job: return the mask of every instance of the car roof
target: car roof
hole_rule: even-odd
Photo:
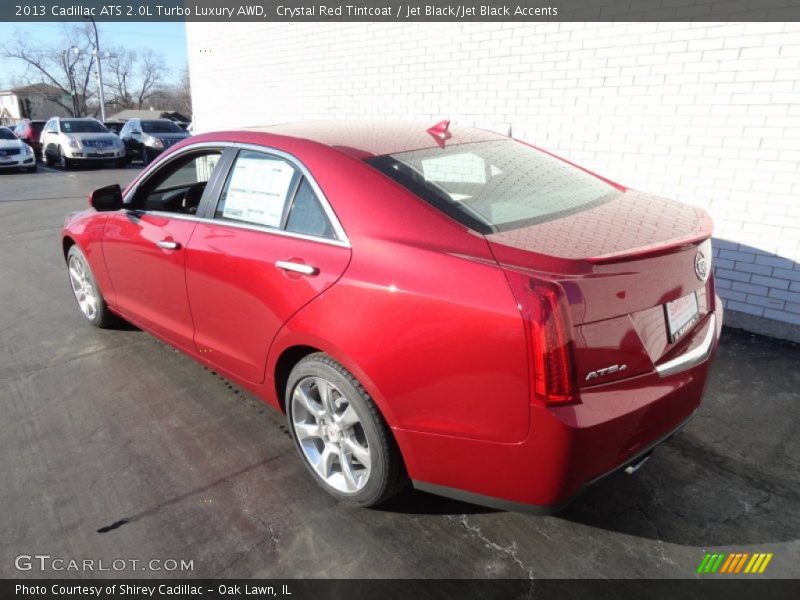
[[[483,141],[508,139],[498,134],[470,127],[458,126],[448,126],[444,137],[427,131],[438,124],[401,121],[343,121],[312,121],[243,128],[247,131],[255,131],[314,141],[345,152],[359,158],[365,158],[440,146],[445,146]]]

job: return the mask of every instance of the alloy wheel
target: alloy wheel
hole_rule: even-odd
[[[81,310],[88,320],[93,320],[97,314],[97,305],[98,301],[96,291],[88,273],[88,269],[81,259],[73,255],[69,260],[69,277],[72,288]]]
[[[329,486],[340,493],[354,494],[362,490],[367,483],[371,472],[371,455],[364,428],[358,415],[348,399],[333,383],[320,377],[306,377],[296,385],[292,395],[291,418],[296,437],[305,458],[320,478]]]

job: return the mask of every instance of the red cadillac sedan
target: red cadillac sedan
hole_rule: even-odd
[[[164,153],[123,191],[115,185],[91,193],[91,209],[68,216],[62,237],[70,284],[83,315],[93,326],[109,327],[122,317],[254,393],[287,416],[297,450],[310,473],[327,492],[345,503],[373,507],[407,486],[503,509],[555,511],[595,480],[618,469],[635,470],[657,445],[680,429],[699,407],[722,325],[722,309],[711,274],[711,221],[702,210],[624,187],[525,143],[481,130],[450,126],[447,121],[434,125],[383,123],[307,123],[193,136]]]

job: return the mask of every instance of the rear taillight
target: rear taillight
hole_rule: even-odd
[[[564,292],[561,286],[553,282],[533,278],[522,273],[508,270],[506,273],[522,314],[529,326],[529,347],[531,371],[531,383],[533,400],[550,404],[563,404],[577,401],[574,386],[574,367],[572,357],[572,339],[570,322],[566,309],[566,301]]]
[[[571,355],[571,337],[567,328],[567,317],[562,308],[558,289],[548,284],[536,283],[533,292],[539,296],[538,310],[531,314],[531,328],[532,332],[534,373],[533,371],[534,389],[536,397],[550,403],[561,403],[574,401],[573,374]]]

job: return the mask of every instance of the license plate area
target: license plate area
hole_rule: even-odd
[[[664,304],[665,318],[666,318],[669,341],[673,343],[682,337],[696,324],[699,319],[699,310],[696,292],[690,294],[668,303]]]

